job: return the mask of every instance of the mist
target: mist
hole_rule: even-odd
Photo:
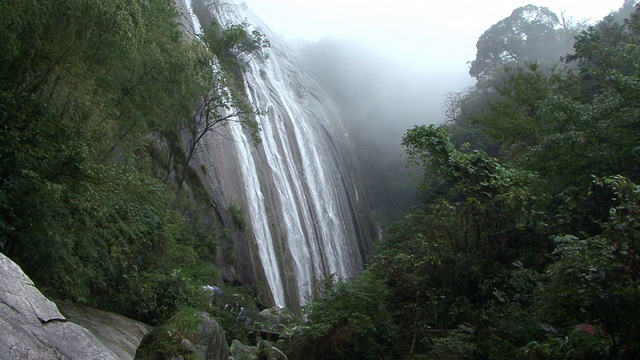
[[[436,71],[417,66],[391,55],[383,54],[370,47],[348,40],[332,38],[326,38],[317,42],[296,42],[295,46],[308,71],[329,94],[341,109],[346,119],[353,127],[353,140],[357,148],[356,154],[363,165],[370,201],[382,219],[394,218],[403,213],[416,202],[415,183],[407,180],[408,171],[402,154],[401,139],[406,130],[418,124],[443,122],[443,94],[471,85],[471,80],[466,73]]]
[[[417,124],[440,124],[445,120],[444,105],[447,93],[463,91],[474,85],[475,80],[469,76],[469,63],[475,58],[476,50],[475,45],[481,34],[495,23],[510,15],[514,9],[529,2],[525,0],[509,1],[495,1],[489,4],[469,1],[453,1],[446,4],[433,4],[408,0],[396,2],[330,1],[320,3],[304,1],[300,2],[248,0],[248,6],[256,11],[265,23],[296,49],[307,70],[339,106],[346,119],[353,127],[353,141],[357,148],[357,155],[362,164],[370,203],[382,222],[399,217],[418,201],[415,179],[409,179],[401,144],[403,134]],[[588,18],[595,22],[620,6],[622,0],[576,2],[565,0],[550,4],[539,3],[570,19]]]

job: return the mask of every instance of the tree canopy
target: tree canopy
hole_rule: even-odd
[[[483,33],[476,44],[477,52],[476,57],[470,64],[469,74],[480,82],[491,79],[496,71],[500,71],[503,66],[521,66],[531,62],[537,62],[546,66],[558,63],[561,57],[571,50],[574,35],[579,29],[580,24],[571,24],[565,18],[560,18],[546,7],[540,7],[532,5],[527,5],[514,10],[511,15],[495,24]]]

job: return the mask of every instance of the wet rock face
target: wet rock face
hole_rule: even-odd
[[[244,81],[247,98],[260,111],[254,115],[262,130],[260,134],[261,142],[256,144],[237,121],[203,138],[202,149],[194,158],[197,168],[209,169],[202,176],[202,181],[220,213],[220,219],[232,230],[227,209],[234,203],[240,206],[248,224],[246,232],[231,231],[228,249],[232,249],[233,258],[231,266],[223,266],[226,279],[257,285],[265,303],[271,306],[287,307],[297,314],[310,296],[313,284],[325,277],[333,274],[346,279],[356,276],[363,268],[364,258],[371,253],[372,243],[378,237],[367,202],[360,169],[349,133],[353,132],[352,126],[329,97],[306,72],[296,53],[245,6],[205,6],[204,0],[182,1],[184,28],[196,33],[214,17],[222,24],[250,22],[250,28],[268,36],[272,46],[264,51],[268,56],[254,56],[245,64]]]
[[[0,254],[0,335],[0,353],[3,359],[39,359],[118,359],[120,358],[92,333],[86,329],[74,323],[68,321],[60,312],[55,304],[44,296],[24,273],[19,266],[2,254]]]

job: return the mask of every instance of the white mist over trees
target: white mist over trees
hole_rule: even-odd
[[[483,81],[491,78],[491,74],[502,66],[536,61],[547,68],[560,64],[562,56],[571,50],[574,36],[586,26],[586,20],[575,20],[571,14],[556,12],[544,6],[525,5],[505,13],[505,18],[497,22],[477,38],[475,60],[473,55],[461,60],[459,51],[460,41],[446,43],[445,39],[456,39],[460,35],[445,27],[440,33],[433,29],[408,35],[397,34],[397,45],[383,49],[371,39],[351,40],[335,37],[328,37],[316,42],[298,40],[295,45],[309,71],[338,104],[356,130],[353,137],[358,149],[357,155],[363,163],[371,205],[383,219],[395,218],[416,202],[415,185],[407,183],[407,175],[400,140],[405,131],[416,124],[437,124],[451,120],[452,111],[462,111],[463,104],[467,111],[475,106],[472,97],[466,95],[474,81]],[[403,52],[398,45],[408,43],[408,39],[422,38],[421,42]],[[471,142],[481,143],[484,148],[492,146],[476,132]],[[467,62],[467,74],[455,64]],[[453,137],[463,138],[469,129],[465,128]],[[421,59],[416,59],[416,53],[423,54]],[[433,37],[441,39],[434,43]],[[390,24],[379,24],[384,27]]]
[[[547,8],[529,5],[515,9],[510,16],[498,22],[482,34],[476,45],[477,50],[476,59],[470,63],[470,75],[480,81],[490,78],[493,72],[506,65],[516,65],[534,61],[546,67],[556,65],[562,60],[558,54],[568,54],[572,49],[574,37],[584,28],[584,24],[576,23],[559,16]]]
[[[354,127],[353,139],[357,147],[357,155],[363,163],[369,196],[373,207],[383,219],[393,218],[405,212],[416,201],[415,185],[408,181],[400,140],[404,132],[416,123],[439,123],[443,121],[444,94],[465,85],[468,80],[465,74],[440,74],[417,68],[394,57],[381,54],[363,45],[350,41],[335,39],[324,39],[314,43],[297,43],[298,50],[309,71],[338,104],[347,119]]]

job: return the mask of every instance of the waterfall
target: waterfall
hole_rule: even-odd
[[[334,274],[343,278],[351,278],[363,269],[363,256],[370,251],[370,243],[375,233],[365,200],[358,193],[360,179],[351,154],[352,148],[348,135],[348,130],[334,105],[309,76],[303,72],[295,54],[264,25],[246,6],[232,5],[205,7],[200,0],[194,1],[196,12],[190,0],[185,0],[195,34],[201,31],[200,18],[215,16],[222,25],[247,21],[270,39],[272,46],[268,50],[268,58],[252,58],[246,65],[244,76],[247,95],[252,104],[262,110],[256,118],[261,128],[261,144],[254,144],[238,122],[232,122],[226,129],[231,140],[222,146],[219,139],[209,139],[211,146],[220,150],[214,151],[208,150],[198,161],[216,167],[214,179],[209,182],[211,190],[220,193],[223,200],[242,198],[250,225],[251,234],[238,237],[236,241],[244,253],[243,262],[251,264],[252,272],[245,270],[243,274],[252,273],[258,282],[263,278],[270,292],[274,305],[296,308],[306,302],[317,279]],[[235,173],[242,185],[232,180]],[[203,8],[211,12],[203,14]]]

